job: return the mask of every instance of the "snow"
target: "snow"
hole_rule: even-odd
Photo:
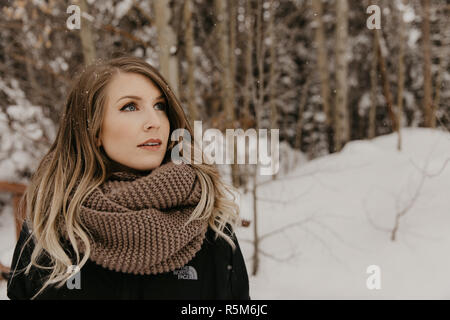
[[[450,134],[435,130],[415,128],[402,130],[403,152],[396,151],[397,135],[393,134],[379,137],[371,141],[355,141],[348,143],[340,153],[326,156],[309,162],[292,171],[286,178],[261,186],[258,192],[259,197],[268,201],[258,203],[260,209],[258,230],[261,237],[281,228],[286,228],[284,232],[274,233],[261,241],[260,248],[265,254],[260,254],[260,268],[256,276],[250,276],[251,299],[433,299],[450,298],[449,278],[450,256],[446,254],[450,248],[450,236],[448,232],[450,224],[448,188],[450,173]],[[253,230],[251,226],[238,229],[238,237],[247,262],[248,273],[252,273],[252,249]],[[368,290],[366,284],[369,275],[366,271],[370,265],[379,265],[381,272],[381,289]],[[396,241],[390,241],[396,212],[408,206],[418,189],[419,195],[407,213],[401,218]],[[252,209],[250,195],[242,195],[240,200],[243,213],[247,218]],[[432,177],[426,177],[420,189],[423,167]],[[287,201],[284,203],[270,202],[269,199]]]
[[[247,265],[250,282],[250,296],[254,299],[450,299],[450,292],[448,270],[450,270],[450,223],[448,190],[450,178],[450,133],[442,131],[422,128],[402,129],[403,151],[397,151],[397,134],[391,134],[364,141],[353,141],[347,144],[341,152],[309,161],[297,156],[283,156],[283,160],[288,157],[291,166],[292,159],[298,158],[300,163],[287,174],[281,171],[278,179],[258,187],[259,236],[264,238],[260,240],[260,263],[257,275],[252,276],[253,236],[253,221],[249,228],[239,227],[237,234]],[[7,208],[0,217],[0,261],[10,261],[14,246],[14,227],[11,210]],[[367,289],[366,283],[371,274],[367,273],[367,268],[373,265],[379,266],[381,289]],[[250,194],[241,194],[239,199],[243,218],[252,218],[252,200]],[[401,219],[395,241],[390,240],[396,213],[406,208],[410,208]],[[0,298],[6,298],[4,281],[0,288]],[[286,146],[282,144],[280,156],[286,154]]]
[[[125,16],[132,6],[133,5],[133,1],[131,0],[126,0],[122,1],[116,5],[115,19],[116,21],[120,20],[123,16]]]
[[[407,42],[409,47],[413,49],[416,48],[417,42],[421,35],[421,31],[420,30],[415,28],[411,28],[409,31],[409,33]]]
[[[23,177],[25,172],[31,172],[35,170],[38,160],[42,158],[44,150],[48,149],[50,142],[54,140],[56,135],[56,130],[52,120],[45,116],[41,107],[32,105],[25,97],[24,92],[19,88],[17,79],[10,79],[10,85],[0,79],[0,89],[16,104],[8,105],[4,108],[4,111],[0,107],[0,180],[5,180],[19,182],[19,177]]]
[[[55,73],[56,73],[63,71],[67,71],[68,69],[68,64],[66,63],[62,57],[58,57],[54,60],[49,62],[50,67],[52,68]]]

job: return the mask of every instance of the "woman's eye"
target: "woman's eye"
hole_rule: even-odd
[[[156,104],[155,107],[158,106],[159,106],[160,110],[161,110],[165,111],[166,109],[166,104],[164,102],[160,102]]]
[[[136,108],[136,105],[133,103],[129,103],[127,104],[123,107],[120,109],[122,111],[128,108],[129,107],[133,107],[134,109],[134,110],[130,110],[130,111],[134,111]]]
[[[128,103],[119,110],[122,111],[133,111],[137,110],[136,105],[135,103]],[[155,107],[160,110],[165,111],[166,109],[166,105],[164,102],[160,102],[156,104],[155,103]]]

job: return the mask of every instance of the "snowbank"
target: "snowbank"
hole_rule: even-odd
[[[268,234],[261,242],[260,268],[257,276],[250,276],[252,299],[348,299],[413,299],[450,298],[450,254],[450,217],[449,213],[450,201],[448,194],[450,181],[450,135],[446,132],[428,129],[403,129],[403,148],[402,152],[396,151],[397,135],[393,134],[379,137],[371,141],[355,141],[346,145],[342,152],[317,159],[298,168],[285,179],[261,186],[258,195],[266,201],[259,201],[259,234],[263,237]],[[253,239],[253,230],[241,228],[238,232],[250,275],[252,271],[252,244],[246,241]],[[366,282],[372,274],[367,273],[367,266],[375,265],[380,268],[381,289],[368,290]],[[252,209],[250,195],[245,195],[240,198],[244,215],[248,216]],[[406,209],[406,213],[400,220],[395,242],[391,240],[396,213]],[[268,201],[272,199],[287,201],[283,203]],[[432,176],[423,178],[424,170]]]

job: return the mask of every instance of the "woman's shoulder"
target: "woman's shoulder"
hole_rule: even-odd
[[[209,226],[206,235],[203,245],[200,251],[197,255],[209,256],[213,256],[216,264],[220,267],[230,268],[230,266],[238,264],[240,269],[245,269],[245,262],[240,247],[238,239],[235,232],[230,225],[226,225],[228,226],[223,231],[229,238],[233,242],[234,246],[231,245],[229,241],[228,241],[217,233],[214,229]]]
[[[218,246],[222,247],[225,249],[230,249],[232,248],[229,242],[225,239],[215,230],[209,225],[205,236],[205,242],[206,242],[217,247]],[[224,232],[236,245],[237,239],[235,233],[232,227],[228,222],[223,230],[223,234]]]

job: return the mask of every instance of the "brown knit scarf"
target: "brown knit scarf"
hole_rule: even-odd
[[[80,215],[82,221],[92,236],[90,260],[110,270],[118,271],[135,274],[154,274],[172,271],[183,266],[192,259],[200,249],[206,234],[208,222],[195,220],[183,227],[201,198],[201,186],[194,170],[190,165],[184,163],[177,165],[172,162],[168,162],[144,175],[123,171],[113,172],[106,182],[89,195],[82,205]]]

